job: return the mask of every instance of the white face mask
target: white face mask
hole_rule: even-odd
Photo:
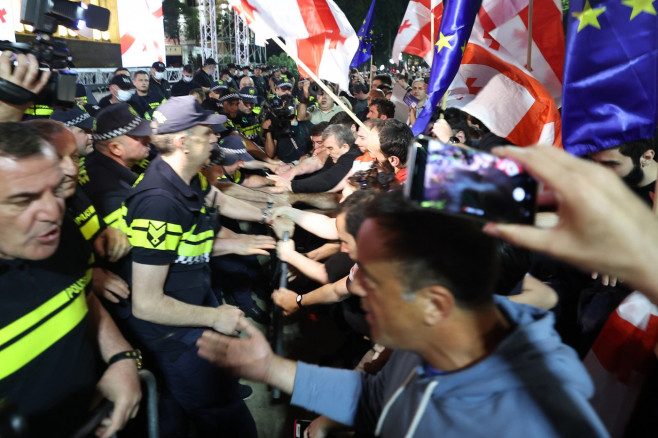
[[[193,79],[193,77],[183,76],[184,83],[185,82],[191,82]]]
[[[157,70],[154,74],[154,78],[157,80],[161,80],[165,78],[166,74],[165,72],[157,72]]]
[[[134,93],[134,90],[123,90],[119,89],[117,93],[117,100],[121,101],[122,102],[126,102],[130,100]]]

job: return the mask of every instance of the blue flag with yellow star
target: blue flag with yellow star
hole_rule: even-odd
[[[371,58],[373,32],[374,20],[373,21],[376,0],[372,0],[371,5],[361,26],[357,35],[359,40],[359,46],[350,65],[350,68],[356,68],[363,63]]]
[[[658,18],[655,5],[657,0],[571,0],[568,20],[565,65],[563,89],[562,130],[564,149],[576,155],[582,156],[631,141],[651,138],[654,134],[658,117]]]
[[[481,0],[443,0],[444,7],[438,37],[434,47],[434,53],[428,88],[428,96],[427,101],[412,128],[414,135],[423,133],[433,113],[458,71],[464,51],[472,30],[476,16],[480,8]]]

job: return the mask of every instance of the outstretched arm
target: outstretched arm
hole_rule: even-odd
[[[646,294],[654,303],[658,303],[658,270],[654,269],[658,262],[658,220],[647,206],[626,187],[621,179],[607,168],[575,157],[561,150],[547,146],[535,146],[526,148],[504,147],[492,149],[496,155],[510,158],[520,163],[535,177],[553,190],[557,204],[559,221],[554,227],[543,229],[531,226],[488,223],[483,230],[487,233],[505,239],[513,244],[548,254],[584,269],[607,274],[617,277]]]

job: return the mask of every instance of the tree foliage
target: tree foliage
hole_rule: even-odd
[[[198,9],[187,5],[187,2],[182,2],[179,0],[163,0],[163,7],[164,31],[167,37],[178,42],[182,39],[195,41],[199,41],[199,26]]]
[[[379,43],[373,47],[373,61],[376,65],[387,64],[391,56],[393,44],[409,1],[391,0],[377,0],[374,15],[374,26],[373,30],[375,34],[380,34],[383,36]],[[335,0],[337,4],[345,14],[356,31],[358,31],[367,13],[372,0]]]

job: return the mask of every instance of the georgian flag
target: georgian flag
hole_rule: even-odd
[[[349,65],[359,45],[357,35],[344,14],[332,0],[229,0],[229,4],[240,14],[261,41],[278,36],[285,38],[287,47],[314,73],[321,78],[339,84],[342,89],[348,89],[348,81]],[[298,66],[302,75],[308,74],[302,67]]]
[[[593,407],[613,437],[622,437],[649,372],[656,359],[654,349],[658,341],[658,308],[639,292],[632,292],[617,308],[610,316],[585,359],[584,364],[591,376],[595,386],[595,394],[591,401]]]

